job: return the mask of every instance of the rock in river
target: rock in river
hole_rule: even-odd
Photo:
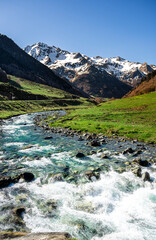
[[[29,233],[31,234],[23,233],[14,233],[8,232],[8,233],[3,232],[1,233],[0,234],[0,240],[5,239],[5,240],[9,239],[20,240],[67,240],[72,239],[71,235],[67,233],[61,232],[57,233],[59,232],[54,233],[56,232],[48,233]]]
[[[146,172],[142,174],[142,180],[145,181],[151,181],[150,176],[151,175],[147,172]]]
[[[32,173],[28,172],[23,172],[25,173],[21,174],[21,178],[23,178],[26,182],[30,182],[30,181],[34,180],[34,175]]]
[[[86,157],[85,156],[83,153],[79,152],[76,154],[77,159],[78,158]]]
[[[7,176],[0,176],[0,188],[3,188],[9,186],[12,182],[12,181],[11,177]]]

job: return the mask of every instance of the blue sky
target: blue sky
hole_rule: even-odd
[[[32,44],[36,42],[43,42],[49,45],[53,45],[72,52],[80,52],[89,56],[98,56],[107,57],[120,56],[129,60],[137,62],[145,62],[156,64],[156,0],[0,0],[0,33],[4,34],[11,38],[22,48],[29,44]]]

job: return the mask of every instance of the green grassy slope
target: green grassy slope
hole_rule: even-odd
[[[117,100],[111,101],[86,109],[78,109],[73,111],[69,111],[67,115],[60,119],[56,122],[51,125],[55,126],[70,127],[70,128],[89,132],[102,133],[106,135],[124,136],[130,138],[137,139],[141,141],[151,141],[156,143],[156,91],[151,93],[142,95],[134,97]]]
[[[87,108],[92,105],[94,104],[88,100],[82,99],[54,99],[52,100],[33,100],[19,101],[21,100],[15,101],[0,101],[0,119],[2,119],[18,115],[26,113],[37,112],[42,111],[46,111],[64,109],[75,109],[79,108],[82,109]]]
[[[80,108],[84,108],[94,104],[90,100],[82,98],[72,94],[59,89],[54,88],[46,85],[40,84],[23,79],[8,75],[8,83],[0,82],[0,119],[9,117],[30,112],[45,111],[60,109]],[[7,100],[10,96],[10,95],[15,97],[15,100]]]
[[[39,84],[40,83],[31,82],[31,81],[20,78],[15,77],[11,75],[8,75],[8,80],[10,84],[16,87],[26,91],[29,93],[36,95],[47,96],[45,97],[52,98],[66,98],[70,99],[71,98],[76,95],[74,95],[72,94],[56,88],[51,87],[47,85]]]

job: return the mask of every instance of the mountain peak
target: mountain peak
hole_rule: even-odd
[[[114,79],[121,81],[131,86],[134,86],[140,82],[141,78],[153,69],[152,66],[147,65],[139,63],[132,62],[125,59],[119,56],[115,57],[106,58],[98,56],[94,57],[89,57],[83,54],[79,53],[71,53],[67,51],[61,49],[54,46],[48,46],[47,44],[39,43],[26,47],[25,50],[28,54],[35,58],[45,65],[51,69],[59,76],[75,84],[77,83],[76,79],[79,79],[83,76],[88,76],[88,81],[92,82],[89,76],[93,75],[91,76],[96,80],[94,88],[98,83],[101,79],[106,79],[115,82]],[[96,73],[96,77],[93,73],[94,70]],[[81,81],[81,86],[81,90],[83,84]]]

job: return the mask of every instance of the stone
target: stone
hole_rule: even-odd
[[[93,139],[92,135],[88,135],[86,138],[87,142],[88,141]]]
[[[106,143],[106,140],[104,139],[100,139],[100,143],[102,144]]]
[[[91,155],[96,154],[96,151],[92,150],[88,153]]]
[[[100,148],[97,152],[98,153],[100,153],[104,150],[101,149]]]
[[[133,156],[137,156],[142,153],[142,150],[137,150],[133,155]]]
[[[140,167],[135,167],[137,168],[132,169],[132,171],[136,176],[141,177],[141,173],[142,171]]]
[[[69,233],[61,232],[54,232],[50,233],[31,233],[24,236],[17,237],[17,239],[15,236],[14,240],[69,240],[73,239],[71,235]],[[5,238],[0,238],[0,239],[4,239]]]
[[[22,214],[25,213],[25,208],[21,207],[19,208],[15,208],[13,211],[14,214],[18,217],[22,218]]]
[[[150,176],[151,175],[147,172],[146,172],[142,174],[142,180],[145,181],[151,181]]]
[[[63,175],[60,173],[61,174],[56,174],[53,178],[54,183],[56,181],[64,181]]]
[[[87,171],[84,173],[86,177],[90,180],[99,179],[100,177],[100,173],[98,172],[91,171]]]
[[[102,159],[106,159],[109,158],[107,154],[103,153],[102,152],[101,157]]]
[[[78,141],[83,141],[84,140],[81,135],[78,139]]]
[[[78,152],[76,155],[77,158],[80,158],[85,157],[85,154],[81,153],[82,152]]]
[[[92,140],[94,141],[91,141],[89,145],[93,146],[94,147],[100,146],[100,142],[96,140]]]
[[[116,170],[118,173],[122,173],[126,171],[127,170],[123,167],[119,167],[121,168],[117,168]]]
[[[53,137],[52,136],[48,136],[43,138],[46,140],[53,139]]]
[[[12,181],[11,177],[7,176],[0,176],[0,188],[8,187],[12,182]]]
[[[22,179],[23,178],[26,182],[32,182],[30,181],[34,180],[34,178],[35,178],[33,174],[29,172],[24,172],[24,173],[20,175]]]
[[[0,232],[0,240],[9,239],[17,239],[17,237],[22,237],[26,235],[28,235],[28,233],[14,232]]]
[[[129,148],[125,149],[122,153],[122,154],[133,153],[135,151],[131,148]]]
[[[139,162],[139,165],[146,167],[150,166],[149,165],[149,162],[146,160],[139,159],[138,164]]]

